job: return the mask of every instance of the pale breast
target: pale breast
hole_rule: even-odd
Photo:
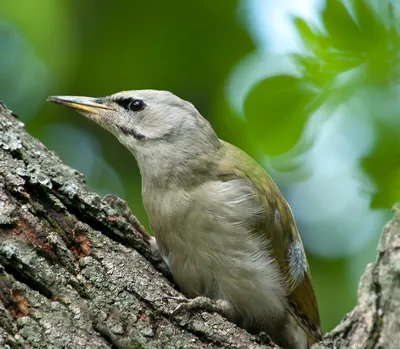
[[[257,221],[262,218],[263,211],[251,186],[244,180],[232,180],[227,182],[219,181],[208,182],[191,191],[176,190],[163,193],[162,197],[146,205],[150,221],[162,254],[170,267],[175,280],[184,293],[191,297],[203,295],[216,299],[224,299],[230,301],[241,315],[251,321],[255,318],[279,317],[283,312],[286,300],[281,274],[268,252],[268,241],[264,232],[256,231]]]

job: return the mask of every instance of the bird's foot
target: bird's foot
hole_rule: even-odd
[[[214,300],[203,296],[199,296],[195,298],[191,299],[181,296],[177,297],[168,296],[164,297],[168,299],[174,300],[180,304],[174,309],[171,315],[172,317],[176,315],[184,310],[189,310],[200,309],[205,310],[209,312],[214,312],[218,313],[223,316],[228,318],[232,311],[232,306],[230,302],[222,299]]]
[[[149,235],[141,224],[134,215],[133,215],[125,201],[113,194],[109,194],[104,196],[102,200],[110,205],[113,209],[117,211],[119,215],[123,217],[131,226],[135,231],[137,231],[148,244],[151,245],[154,238]]]

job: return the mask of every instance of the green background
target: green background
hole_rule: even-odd
[[[399,56],[400,42],[398,9],[395,1],[338,0],[302,1],[313,10],[313,16],[305,18],[290,9],[296,2],[212,0],[192,1],[121,1],[21,0],[0,2],[0,98],[17,113],[29,132],[57,153],[63,161],[84,173],[90,189],[102,195],[114,193],[124,198],[142,222],[148,226],[140,195],[140,177],[134,159],[112,136],[74,112],[44,102],[48,95],[71,95],[104,96],[123,90],[148,88],[169,90],[193,103],[212,124],[220,137],[244,149],[259,161],[271,174],[292,206],[309,258],[324,330],[331,330],[355,304],[358,280],[367,263],[375,259],[376,247],[384,222],[389,219],[391,206],[400,198],[400,139]],[[269,21],[268,11],[282,11],[283,6],[288,14],[285,22]],[[279,47],[293,42],[295,49]],[[281,34],[289,28],[290,32],[282,39]]]

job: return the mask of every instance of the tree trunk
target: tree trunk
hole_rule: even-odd
[[[63,164],[57,156],[27,134],[22,125],[10,111],[0,104],[0,309],[0,347],[7,348],[277,348],[266,336],[258,337],[249,334],[217,314],[204,311],[185,311],[171,318],[171,313],[178,304],[164,296],[179,296],[165,266],[149,249],[139,233],[121,216],[96,194],[88,192],[81,174]],[[400,348],[400,215],[395,209],[395,216],[386,226],[378,251],[377,263],[369,265],[360,283],[358,305],[324,340],[312,348]]]

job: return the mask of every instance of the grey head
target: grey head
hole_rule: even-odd
[[[116,136],[121,143],[132,152],[137,159],[142,176],[156,176],[169,175],[171,171],[177,173],[195,170],[196,160],[204,156],[209,156],[218,151],[221,144],[219,140],[208,121],[204,119],[192,104],[167,91],[149,90],[133,90],[116,93],[110,96],[97,98],[70,96],[53,96],[48,98],[49,101],[70,107],[92,120]]]

